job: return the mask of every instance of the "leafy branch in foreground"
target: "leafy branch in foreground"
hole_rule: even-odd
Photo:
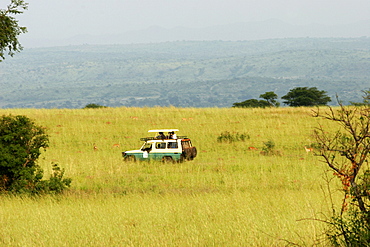
[[[329,167],[333,171],[333,175],[339,179],[342,185],[341,190],[343,194],[340,213],[336,213],[333,204],[333,215],[330,224],[331,228],[327,233],[328,238],[334,246],[365,246],[370,240],[370,174],[368,158],[370,150],[370,105],[358,106],[343,106],[338,99],[339,106],[339,110],[335,110],[329,106],[329,112],[321,113],[318,108],[315,112],[315,116],[337,123],[339,126],[339,130],[329,133],[322,125],[315,129],[314,134],[318,145],[316,155],[321,156],[323,160]]]
[[[28,9],[28,4],[22,0],[11,0],[11,2],[6,9],[0,9],[0,61],[5,59],[5,54],[8,50],[8,55],[13,56],[17,52],[21,51],[23,48],[18,40],[18,36],[22,33],[26,33],[27,31],[26,27],[22,27],[18,25],[18,20],[13,17],[12,15],[22,14],[24,10]]]

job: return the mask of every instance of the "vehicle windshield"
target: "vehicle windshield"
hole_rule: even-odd
[[[182,141],[181,143],[183,148],[190,148],[192,145],[190,141]]]
[[[143,151],[147,151],[151,149],[152,145],[151,143],[145,142],[142,147],[141,150]]]

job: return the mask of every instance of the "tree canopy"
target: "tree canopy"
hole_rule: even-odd
[[[5,54],[12,56],[17,52],[21,51],[23,48],[18,40],[18,36],[22,33],[26,33],[27,31],[26,27],[22,27],[18,25],[18,20],[14,18],[14,15],[20,14],[28,8],[28,4],[22,0],[11,0],[11,2],[6,9],[0,9],[0,61],[5,60]]]
[[[315,87],[307,88],[309,87],[297,87],[295,88],[290,90],[287,94],[280,98],[286,100],[282,102],[287,105],[295,107],[302,106],[314,106],[325,105],[332,100],[326,94],[327,92],[323,90],[321,91],[319,90]]]

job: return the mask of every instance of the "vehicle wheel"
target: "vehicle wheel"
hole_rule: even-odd
[[[134,156],[130,155],[124,157],[124,161],[131,162],[135,162],[136,160]]]
[[[190,160],[191,156],[191,149],[189,148],[187,148],[183,150],[183,154],[185,159],[188,160]]]
[[[172,157],[166,156],[162,158],[162,161],[165,163],[173,163],[173,161]]]
[[[193,160],[197,155],[197,151],[196,147],[189,147],[191,148],[187,148],[185,151],[184,149],[185,157],[188,161],[189,160]]]
[[[191,158],[192,161],[197,155],[197,151],[196,147],[192,147]]]
[[[180,157],[180,160],[179,158],[178,163],[181,163],[185,161],[186,159],[186,158],[183,153]]]

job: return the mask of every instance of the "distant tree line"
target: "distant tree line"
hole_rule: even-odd
[[[292,89],[285,95],[280,98],[286,101],[282,101],[286,105],[294,107],[305,106],[314,106],[327,105],[327,103],[331,101],[331,97],[327,96],[327,92],[323,90],[319,90],[315,87],[297,87]],[[280,103],[277,101],[278,95],[273,92],[267,92],[264,94],[260,94],[262,95],[258,96],[264,100],[250,99],[246,100],[242,102],[238,102],[234,103],[232,107],[249,107],[253,108],[258,107],[262,108],[269,107],[279,107]]]

